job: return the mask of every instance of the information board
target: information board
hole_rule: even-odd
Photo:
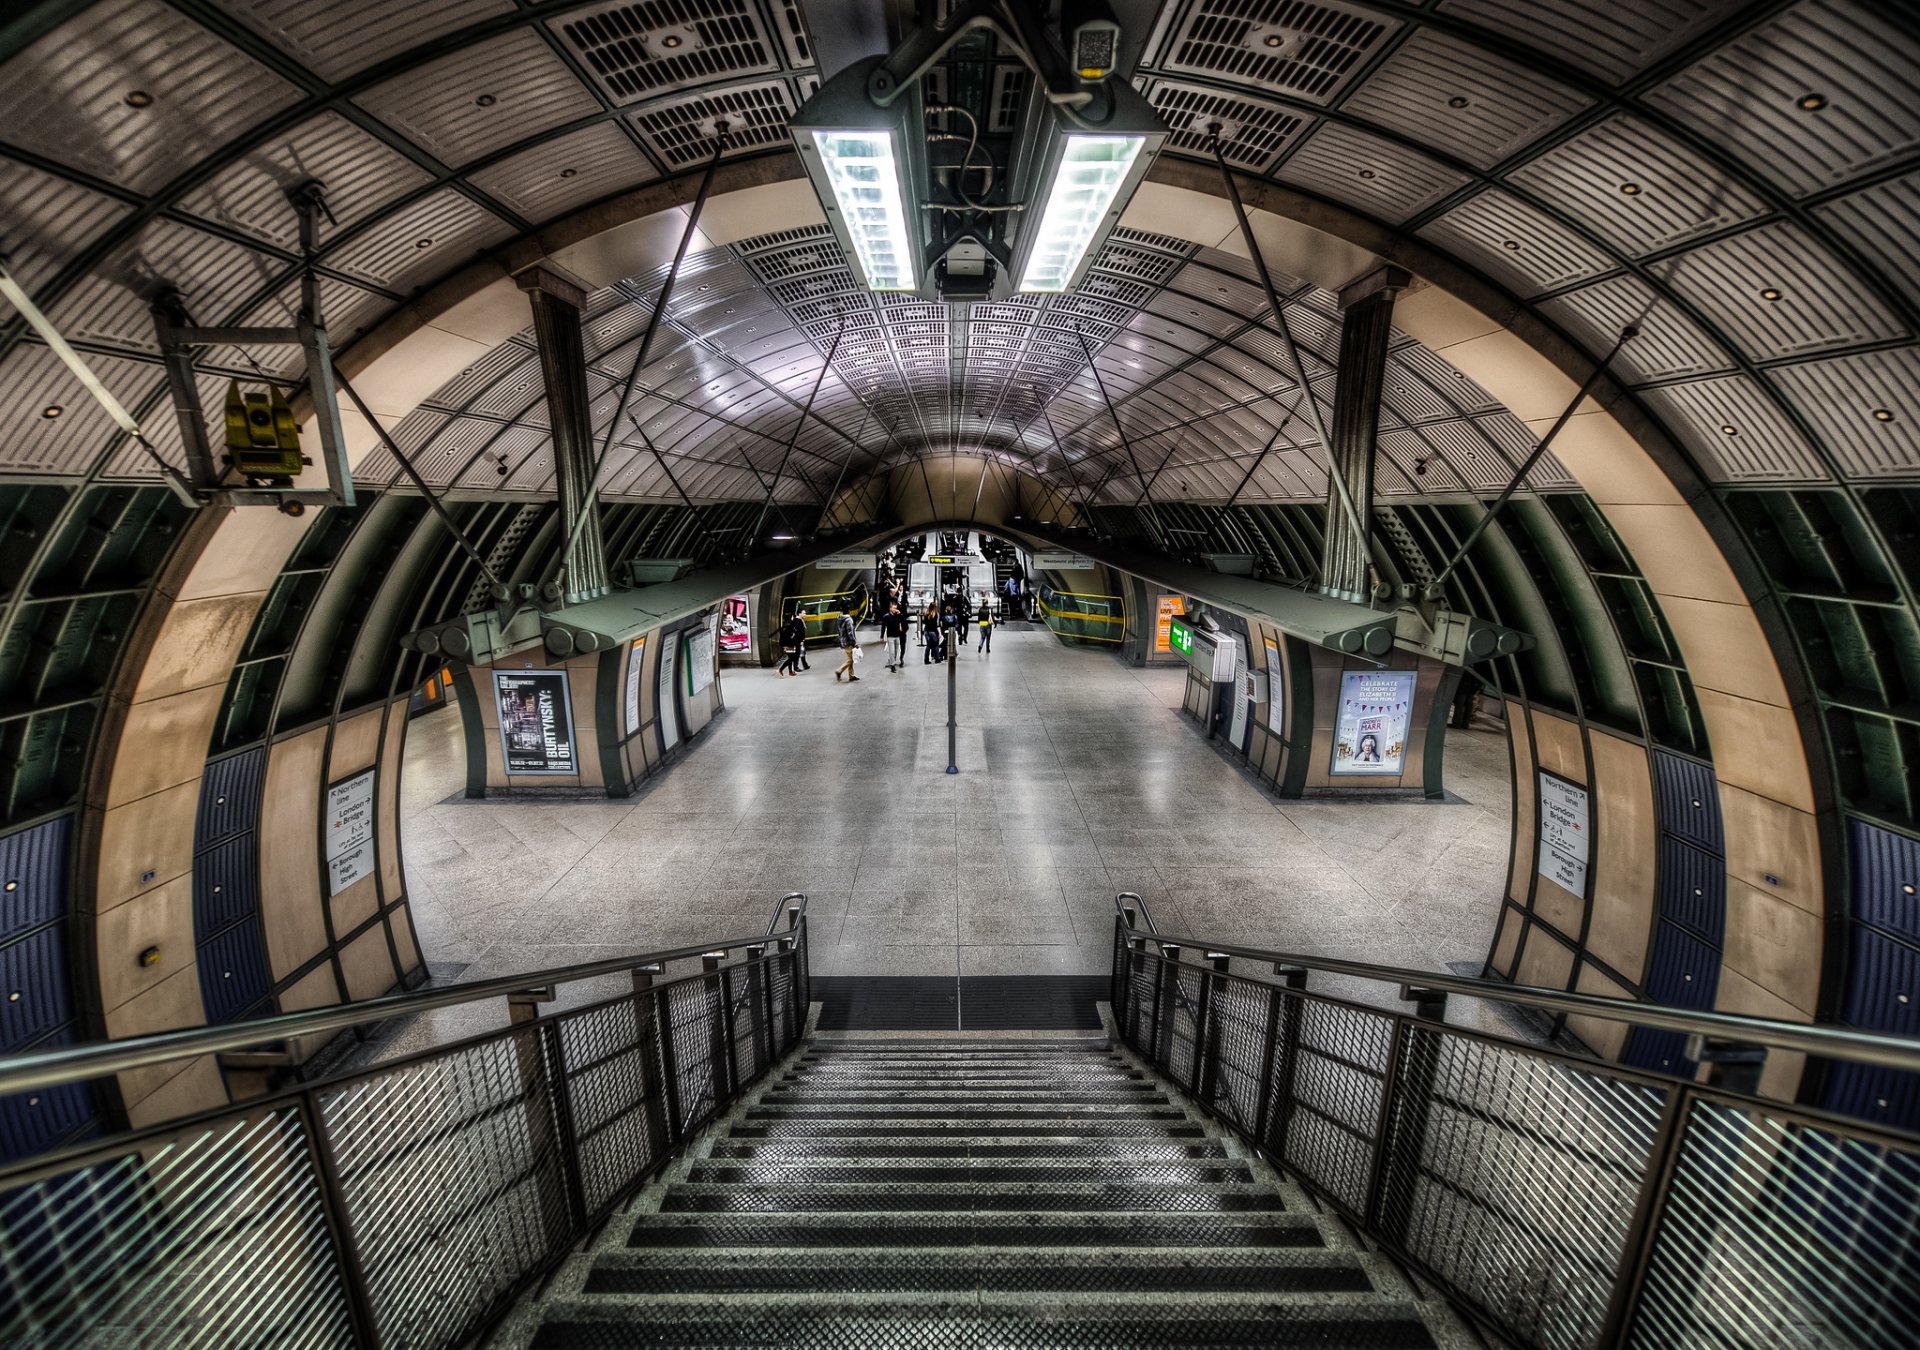
[[[1163,620],[1163,630],[1166,640],[1166,649],[1191,658],[1194,644],[1193,630],[1182,618],[1170,616]]]
[[[716,631],[720,618],[716,615],[709,617],[703,627],[689,632],[687,638],[687,662],[686,669],[687,689],[690,696],[700,694],[713,683],[716,655]]]
[[[1415,671],[1344,671],[1329,773],[1336,775],[1400,776],[1404,771],[1405,742],[1410,721],[1415,682]]]
[[[854,571],[873,570],[878,562],[874,552],[841,552],[823,556],[813,564],[816,569],[823,571],[845,570]]]
[[[624,692],[625,734],[630,737],[638,732],[642,725],[642,714],[640,696],[646,638],[642,636],[633,640],[630,645]]]
[[[1095,566],[1093,560],[1085,556],[1063,551],[1039,551],[1032,555],[1033,566],[1037,569],[1055,571],[1092,570]]]
[[[663,753],[677,745],[680,738],[674,680],[676,656],[679,644],[673,636],[664,636],[659,653],[659,667],[656,687],[657,703],[657,714]]]
[[[743,595],[729,596],[723,603],[719,628],[719,650],[726,654],[746,654],[750,652],[752,635],[749,597]]]
[[[329,876],[329,896],[338,895],[359,880],[373,873],[376,863],[375,832],[375,769],[370,768],[329,787],[326,839],[326,859]]]
[[[501,742],[508,774],[574,774],[576,770],[567,676],[564,671],[534,671],[508,672],[495,670],[494,676]]]
[[[1584,895],[1590,840],[1587,789],[1542,769],[1538,774],[1540,807],[1538,827],[1538,853],[1537,870],[1540,876],[1576,895]]]
[[[1285,673],[1279,648],[1272,639],[1263,639],[1267,661],[1268,727],[1274,733],[1285,738]]]
[[[1178,595],[1162,595],[1157,598],[1156,610],[1157,616],[1155,651],[1159,653],[1171,652],[1169,628],[1170,623],[1173,618],[1184,614],[1184,598]]]

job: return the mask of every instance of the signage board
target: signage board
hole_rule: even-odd
[[[720,616],[714,615],[707,619],[704,627],[688,632],[686,671],[687,689],[690,696],[699,694],[713,683],[716,659],[716,633]]]
[[[1576,895],[1584,895],[1589,854],[1590,839],[1587,789],[1542,769],[1538,774],[1539,789],[1538,852],[1537,870],[1540,876]]]
[[[841,570],[859,571],[875,569],[877,562],[877,555],[873,552],[841,552],[827,555],[819,559],[813,564],[816,569],[824,571]]]
[[[1231,633],[1223,633],[1217,636],[1215,675],[1219,679],[1222,664],[1228,665],[1227,677],[1230,682],[1231,711],[1228,738],[1230,744],[1236,748],[1244,748],[1251,692],[1242,657],[1243,651],[1239,638]]]
[[[750,653],[752,636],[750,602],[748,595],[729,596],[722,604],[719,627],[718,644],[720,653],[742,655]]]
[[[1167,653],[1171,651],[1169,625],[1173,618],[1184,614],[1184,599],[1178,595],[1159,595],[1157,599],[1156,610],[1157,614],[1155,651],[1159,653]]]
[[[1266,689],[1268,706],[1268,727],[1274,733],[1284,738],[1286,734],[1285,719],[1285,672],[1278,646],[1272,639],[1263,639],[1267,665]]]
[[[1095,566],[1093,560],[1085,556],[1063,551],[1039,551],[1032,555],[1033,566],[1037,569],[1057,571],[1082,570],[1092,570]]]
[[[1192,628],[1181,618],[1168,616],[1162,619],[1162,631],[1165,637],[1167,649],[1185,656],[1191,656],[1194,646],[1194,636]]]
[[[370,768],[328,787],[326,851],[330,896],[337,895],[375,870],[375,795],[376,769]]]
[[[577,773],[567,676],[564,671],[494,671],[494,683],[499,715],[499,728],[506,770],[510,774],[572,774]]]
[[[642,718],[640,695],[646,638],[642,636],[631,640],[625,681],[624,702],[626,735],[631,736],[641,730]]]
[[[1404,771],[1406,740],[1411,717],[1416,674],[1412,671],[1379,670],[1343,672],[1329,774],[1338,775],[1400,776]]]
[[[679,723],[674,681],[676,655],[680,644],[671,637],[663,637],[659,655],[656,689],[658,722],[663,752],[672,749],[679,741]]]

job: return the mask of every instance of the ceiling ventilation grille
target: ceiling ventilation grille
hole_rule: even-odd
[[[1028,72],[1020,66],[1001,65],[995,68],[989,106],[989,133],[1010,134],[1018,130],[1030,81]]]
[[[1306,119],[1267,104],[1230,97],[1190,85],[1161,81],[1151,87],[1146,96],[1165,121],[1170,133],[1165,143],[1168,150],[1211,159],[1208,145],[1210,124],[1221,124],[1221,151],[1228,164],[1256,173],[1265,173],[1277,156],[1301,131]]]
[[[783,82],[771,81],[668,100],[631,115],[646,142],[670,168],[680,169],[699,164],[711,157],[716,119],[728,120],[726,156],[755,153],[783,143],[787,137],[787,120],[794,109],[789,92]]]
[[[1165,65],[1168,70],[1244,81],[1291,95],[1322,101],[1331,97],[1389,31],[1385,24],[1367,15],[1328,5],[1289,0],[1194,0],[1174,35]]]
[[[780,15],[779,30],[789,64],[795,68],[815,65],[810,37],[807,31],[799,0],[780,0],[779,7]]]
[[[594,75],[607,95],[616,103],[630,103],[649,96],[732,77],[774,71],[779,68],[751,0],[646,0],[610,5],[558,24],[559,35]]]

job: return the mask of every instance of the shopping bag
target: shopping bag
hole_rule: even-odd
[[[853,650],[852,660],[856,664],[860,663],[863,659],[863,653],[862,649],[856,646]]]

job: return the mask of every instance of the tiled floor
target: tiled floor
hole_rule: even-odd
[[[1506,865],[1509,795],[1504,738],[1486,730],[1448,735],[1448,803],[1281,802],[1223,758],[1179,711],[1183,674],[1176,668],[1134,669],[1099,651],[1063,648],[1047,632],[1000,630],[990,657],[966,649],[958,666],[958,775],[947,776],[946,671],[916,664],[891,675],[870,647],[859,685],[836,685],[827,653],[798,681],[751,669],[724,672],[728,711],[674,768],[636,800],[553,803],[449,801],[465,781],[457,715],[441,713],[413,724],[402,785],[407,873],[424,954],[476,978],[763,932],[780,893],[807,892],[816,974],[1102,973],[1108,968],[1114,893],[1139,891],[1166,933],[1430,969],[1485,956]]]

